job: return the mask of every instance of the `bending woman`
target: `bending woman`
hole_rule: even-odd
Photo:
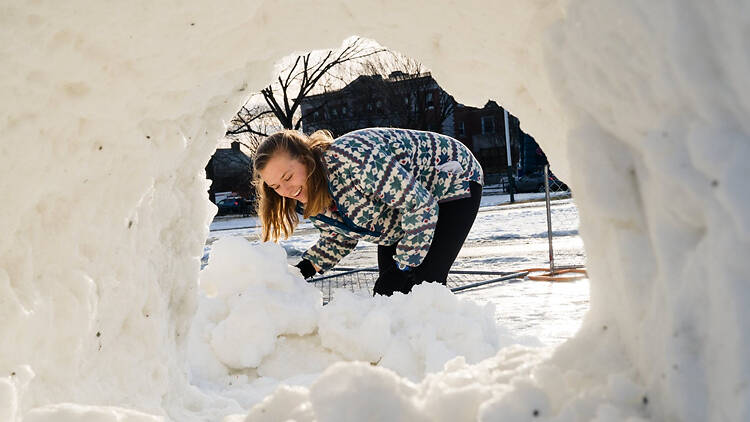
[[[291,130],[275,133],[263,141],[257,149],[254,163],[263,241],[274,240],[291,235],[299,220],[298,213],[311,220],[321,233],[318,242],[306,251],[297,265],[306,279],[330,269],[355,248],[359,239],[377,244],[379,275],[374,287],[374,294],[390,295],[396,291],[407,293],[416,285],[424,281],[433,281],[446,284],[448,273],[459,252],[476,217],[481,197],[483,178],[481,167],[468,148],[455,139],[436,133],[403,129],[371,128],[351,132],[334,140],[327,131],[317,131],[309,137]]]

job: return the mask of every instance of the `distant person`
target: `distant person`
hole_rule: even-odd
[[[427,281],[446,284],[448,273],[459,252],[476,217],[482,193],[483,175],[480,165],[468,148],[455,139],[436,133],[404,129],[370,128],[349,133],[334,140],[329,131],[318,131],[309,136],[288,129],[271,135],[259,145],[254,160],[263,241],[274,240],[291,235],[299,220],[298,213],[311,220],[321,233],[318,242],[304,253],[297,266],[305,278],[329,270],[354,249],[359,239],[377,244],[379,275],[374,287],[374,294],[389,295],[396,291],[409,293],[414,285]]]

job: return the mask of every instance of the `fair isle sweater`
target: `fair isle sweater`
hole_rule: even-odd
[[[440,203],[470,196],[470,180],[483,185],[483,173],[480,165],[467,147],[453,138],[436,133],[412,130],[383,128],[371,128],[351,132],[336,139],[323,156],[328,171],[329,187],[334,203],[324,212],[310,218],[321,233],[318,242],[304,253],[303,257],[318,266],[323,272],[331,268],[355,248],[359,239],[381,245],[391,245],[398,242],[394,259],[400,267],[415,267],[421,264],[429,249],[434,235]]]

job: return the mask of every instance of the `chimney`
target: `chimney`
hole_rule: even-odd
[[[232,151],[239,152],[240,152],[240,144],[238,141],[234,141],[231,143],[231,147]]]

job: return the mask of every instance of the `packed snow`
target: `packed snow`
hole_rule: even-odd
[[[0,218],[0,419],[27,422],[102,420],[135,422],[225,420],[495,420],[618,421],[623,420],[750,421],[750,307],[745,260],[750,254],[750,202],[742,189],[750,167],[750,55],[747,50],[750,2],[661,1],[431,2],[385,0],[373,8],[370,2],[188,1],[177,4],[139,0],[123,3],[44,0],[0,5],[0,128],[0,191],[5,201]],[[424,62],[438,81],[462,103],[480,105],[492,97],[508,108],[543,147],[558,174],[574,191],[590,277],[591,307],[575,337],[553,349],[511,345],[482,361],[458,355],[433,372],[446,355],[407,363],[391,359],[391,369],[365,361],[336,363],[310,379],[282,387],[251,365],[269,357],[264,373],[284,377],[311,369],[305,361],[285,373],[286,364],[306,349],[319,369],[326,361],[315,340],[301,340],[311,318],[244,322],[259,327],[257,346],[233,349],[232,329],[245,330],[231,315],[258,315],[245,299],[222,297],[219,292],[248,288],[275,299],[268,306],[285,306],[295,300],[312,303],[313,291],[291,289],[299,280],[287,272],[281,250],[269,251],[267,278],[207,282],[205,292],[199,284],[201,262],[214,208],[208,201],[204,168],[229,120],[251,94],[270,83],[274,63],[292,52],[337,46],[351,34],[363,35]],[[191,327],[195,321],[207,342],[202,372],[192,366]],[[462,310],[463,297],[445,297],[426,286],[408,300],[445,301]],[[233,390],[199,380],[226,374],[248,388]],[[393,330],[396,345],[418,325],[438,327],[427,320]],[[489,340],[489,330],[478,330],[476,340],[499,348]],[[270,351],[269,335],[290,331]],[[394,300],[367,301],[373,308],[395,306]],[[361,298],[343,295],[351,306]],[[240,365],[247,374],[225,370]],[[416,351],[426,343],[409,343]]]
[[[284,250],[274,243],[254,244],[240,237],[227,237],[214,244],[209,264],[201,274],[201,300],[194,323],[189,352],[193,353],[194,374],[210,382],[251,369],[260,376],[278,379],[319,372],[337,360],[367,361],[391,369],[413,380],[420,380],[426,373],[439,371],[448,360],[460,355],[473,363],[494,355],[502,344],[508,344],[513,338],[495,325],[493,305],[480,306],[472,301],[459,299],[441,286],[429,285],[421,286],[411,295],[398,294],[393,297],[373,297],[341,291],[333,302],[324,307],[320,290],[304,280],[297,269],[288,265]]]

